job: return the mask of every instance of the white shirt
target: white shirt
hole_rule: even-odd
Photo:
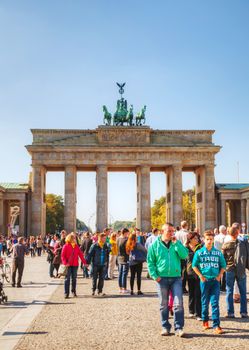
[[[222,245],[223,245],[225,241],[226,235],[222,233],[220,233],[214,237],[214,247],[219,250],[221,251],[222,249]]]
[[[176,231],[175,235],[176,239],[181,241],[181,242],[185,247],[186,241],[187,243],[187,238],[189,231],[185,229],[180,229],[182,230]]]

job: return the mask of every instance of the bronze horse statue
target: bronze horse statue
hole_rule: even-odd
[[[142,126],[140,125],[145,124],[145,116],[146,106],[144,106],[141,111],[141,112],[138,113],[135,118],[135,122],[136,126]]]
[[[104,105],[103,107],[104,117],[103,121],[105,125],[111,125],[112,118],[112,114],[109,112],[108,111],[107,107]]]

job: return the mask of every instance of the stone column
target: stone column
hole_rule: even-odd
[[[243,224],[241,223],[246,223],[246,201],[247,200],[243,199],[241,201],[241,219],[240,223]]]
[[[107,166],[103,165],[98,165],[96,171],[96,229],[98,232],[102,232],[104,228],[108,227],[108,180],[107,178],[108,174],[107,170]]]
[[[209,164],[205,166],[205,229],[214,229],[215,227],[215,187],[214,170],[214,166],[213,164]]]
[[[65,169],[65,189],[64,210],[64,227],[67,232],[68,233],[77,231],[76,230],[76,190],[77,176],[76,167],[74,166],[66,166]]]
[[[21,200],[20,202],[20,206],[19,223],[19,235],[21,236],[25,236],[25,223],[26,219],[25,221],[26,216],[25,205],[25,200]]]
[[[32,230],[31,234],[36,235],[40,235],[45,236],[46,215],[45,192],[45,183],[46,171],[45,167],[41,166],[33,166],[32,175],[32,226],[31,224]]]
[[[166,221],[169,222],[173,223],[173,200],[172,202],[173,194],[173,171],[172,167],[168,168],[165,170],[167,178],[166,191]]]
[[[4,211],[3,200],[3,196],[1,192],[0,193],[0,233],[3,233],[4,229]]]
[[[150,191],[150,167],[148,166],[142,166],[138,168],[137,169],[137,219],[136,224],[138,228],[142,231],[149,232],[151,231],[151,214]]]
[[[205,169],[202,165],[202,167],[200,167],[195,170],[196,180],[196,196],[196,216],[195,214],[196,220],[196,227],[200,230],[201,234],[205,229]]]
[[[225,225],[226,227],[226,200],[222,199],[220,201],[220,211],[221,209],[220,214],[221,214],[220,217],[220,221],[221,219],[220,223],[221,225]]]
[[[181,221],[183,220],[182,199],[182,164],[172,165],[173,172],[172,176],[173,184],[173,193],[171,193],[172,197],[173,207],[173,224],[176,226],[180,226]]]
[[[246,210],[246,226],[247,224],[246,228],[248,233],[249,231],[249,198],[247,199],[246,200],[246,205],[247,203]]]

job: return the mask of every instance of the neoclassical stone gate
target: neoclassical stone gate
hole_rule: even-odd
[[[202,230],[209,227],[214,227],[216,222],[214,165],[215,155],[221,148],[212,143],[213,130],[154,130],[147,126],[132,127],[122,126],[100,126],[94,130],[59,130],[35,129],[31,130],[33,137],[32,145],[25,146],[32,157],[32,199],[31,230],[33,234],[45,233],[45,200],[46,172],[51,171],[65,171],[65,194],[64,198],[65,208],[64,219],[65,229],[70,232],[76,229],[76,201],[77,171],[96,171],[96,230],[101,231],[108,223],[108,183],[107,179],[108,171],[131,171],[136,173],[137,179],[137,226],[142,230],[147,231],[151,229],[150,188],[150,171],[163,171],[166,175],[167,219],[178,226],[182,218],[182,171],[193,171],[196,175],[196,201],[197,205],[196,216],[197,226]]]

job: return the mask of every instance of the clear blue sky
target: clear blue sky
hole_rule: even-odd
[[[0,150],[0,182],[27,182],[31,159],[23,146],[32,142],[30,128],[94,128],[102,123],[102,105],[106,104],[113,111],[118,96],[115,81],[126,82],[125,96],[137,111],[142,105],[147,104],[147,124],[156,129],[216,129],[215,143],[224,146],[216,159],[216,182],[238,182],[237,161],[240,169],[240,182],[249,182],[248,142],[249,128],[248,118],[249,114],[249,4],[248,0],[173,1],[161,0],[155,1],[73,0],[14,1],[0,0],[0,110],[1,125]],[[135,217],[135,175],[128,173],[122,175],[110,173],[109,178],[109,211],[114,219],[129,219]],[[87,223],[95,211],[95,196],[94,173],[80,173],[78,180],[78,216]],[[165,193],[165,183],[163,174],[154,174],[152,178],[152,201]],[[63,193],[63,174],[49,174],[47,192]],[[184,187],[193,186],[193,177],[184,176]]]

